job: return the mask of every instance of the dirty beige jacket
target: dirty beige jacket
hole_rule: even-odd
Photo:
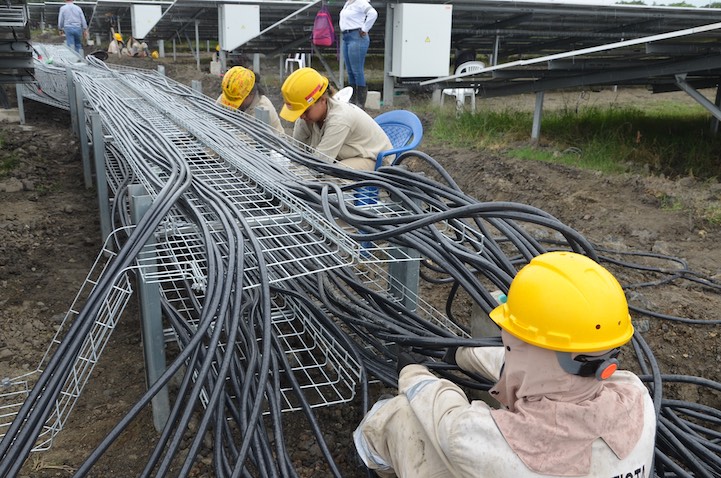
[[[436,377],[423,365],[409,365],[402,369],[399,379],[399,395],[392,399],[379,402],[366,416],[354,433],[354,440],[359,454],[369,468],[377,470],[380,476],[394,476],[409,477],[488,477],[541,478],[545,476],[531,471],[511,449],[493,420],[490,406],[479,400],[470,402],[462,390],[452,382]],[[651,472],[655,433],[655,415],[652,401],[646,392],[643,433],[640,440],[627,458],[620,461],[601,438],[593,443],[592,466],[587,478],[648,478]],[[455,358],[463,369],[476,372],[493,379],[498,379],[503,361],[503,349],[499,347],[460,349]],[[646,390],[639,378],[630,372],[618,371],[608,380],[628,383]]]
[[[298,119],[294,125],[293,137],[303,143],[312,147],[327,156],[356,169],[373,170],[378,153],[392,148],[390,141],[382,129],[366,112],[354,105],[338,101],[328,97],[327,101],[328,109],[325,121],[321,127],[314,123],[308,124],[304,119]]]

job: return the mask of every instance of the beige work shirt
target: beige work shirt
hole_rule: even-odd
[[[282,133],[285,132],[277,112],[271,101],[264,95],[255,94],[254,98],[248,108],[242,112],[254,117],[256,108],[263,108],[269,112],[269,125],[276,130]],[[216,103],[221,105],[222,93],[217,99]]]
[[[379,152],[392,149],[392,144],[383,130],[367,113],[355,105],[335,100],[328,96],[327,100],[328,112],[321,128],[315,123],[307,123],[304,119],[299,119],[295,122],[293,134],[294,138],[312,147],[330,158],[334,158],[343,164],[354,169],[374,170],[377,156]]]

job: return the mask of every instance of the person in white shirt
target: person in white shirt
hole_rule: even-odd
[[[369,47],[370,41],[369,33],[379,15],[368,0],[346,0],[339,17],[339,25],[343,37],[343,55],[348,74],[348,83],[354,90],[354,95],[350,100],[364,109],[367,96],[367,86],[364,71],[365,58]]]
[[[66,37],[66,45],[82,55],[83,51],[82,40],[88,33],[88,26],[83,12],[81,8],[74,4],[73,0],[66,0],[65,4],[59,9],[58,24],[58,30],[64,33]]]
[[[469,401],[461,388],[449,380],[439,379],[407,352],[398,353],[399,395],[376,403],[353,434],[357,450],[363,462],[381,476],[446,477],[512,477],[516,478],[569,477],[603,478],[620,477],[648,478],[652,474],[656,427],[655,407],[647,389],[636,375],[628,371],[617,371],[619,348],[630,340],[634,332],[623,289],[607,270],[586,256],[561,251],[541,254],[519,271],[511,284],[506,302],[491,311],[490,318],[500,326],[503,347],[466,347],[449,350],[443,360],[497,381],[490,393],[502,407],[495,409],[482,400]]]

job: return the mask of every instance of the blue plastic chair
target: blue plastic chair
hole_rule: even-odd
[[[375,170],[379,169],[383,163],[383,158],[390,155],[397,155],[403,152],[414,149],[420,144],[423,136],[423,129],[421,121],[413,112],[406,110],[393,110],[379,115],[374,119],[381,127],[389,138],[393,148],[379,153],[376,161]]]

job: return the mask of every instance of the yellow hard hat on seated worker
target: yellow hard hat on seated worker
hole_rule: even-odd
[[[114,36],[114,40],[122,42],[123,40],[122,35],[119,33],[115,33]]]
[[[616,348],[630,341],[634,331],[625,295],[620,285],[610,272],[588,257],[575,253],[558,251],[538,255],[517,273],[510,286],[506,302],[491,311],[490,317],[505,331],[523,341],[539,347],[561,352],[598,352]]]
[[[280,117],[290,122],[294,122],[313,104],[323,95],[327,89],[329,82],[328,78],[324,77],[314,69],[309,67],[304,67],[295,71],[286,79],[281,88],[281,92],[284,99],[284,105],[280,113]]]
[[[221,83],[222,89],[221,104],[237,109],[249,95],[255,84],[255,72],[240,66],[235,66],[226,72]]]

